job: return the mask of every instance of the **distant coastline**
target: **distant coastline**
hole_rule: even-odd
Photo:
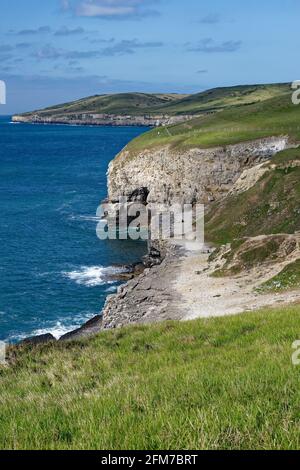
[[[85,115],[83,114],[71,117],[67,115],[48,117],[44,117],[37,114],[33,114],[31,115],[16,115],[12,116],[12,122],[17,123],[42,124],[61,125],[86,126],[102,126],[125,127],[157,127],[163,125],[172,125],[184,122],[192,118],[190,115],[174,116],[163,115],[151,116],[135,116],[113,115],[101,115],[101,118],[97,115]]]

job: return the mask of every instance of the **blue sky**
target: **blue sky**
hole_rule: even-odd
[[[7,85],[7,105],[0,107],[0,114],[21,112],[94,94],[131,91],[156,92],[195,92],[218,86],[227,86],[236,84],[281,82],[299,79],[298,66],[300,39],[299,30],[300,4],[299,0],[253,0],[249,2],[234,0],[28,0],[0,0],[0,80],[5,80]]]

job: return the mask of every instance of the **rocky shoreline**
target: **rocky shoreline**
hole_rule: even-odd
[[[102,313],[102,330],[118,328],[134,323],[153,323],[166,320],[179,320],[181,317],[181,313],[176,307],[176,292],[172,288],[172,284],[176,279],[176,273],[178,269],[181,257],[184,257],[184,251],[181,247],[164,242],[160,254],[160,262],[158,263],[157,248],[151,248],[148,256],[144,263],[149,266],[138,277],[119,287],[117,294],[108,297]],[[153,258],[153,253],[153,249],[157,256]]]
[[[165,242],[157,242],[149,245],[148,253],[140,262],[128,267],[128,271],[117,280],[127,281],[119,287],[116,294],[108,296],[102,312],[94,317],[77,329],[69,332],[57,339],[51,333],[25,338],[17,346],[34,346],[54,342],[72,341],[91,337],[106,329],[119,328],[131,323],[151,323],[171,319],[180,319],[180,313],[175,311],[176,309],[169,310],[168,308],[175,295],[170,288],[170,284],[175,278],[175,271],[178,266],[179,259],[183,254],[183,249]]]

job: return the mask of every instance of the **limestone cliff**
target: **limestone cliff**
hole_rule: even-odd
[[[249,142],[207,149],[195,148],[179,152],[168,146],[146,150],[136,154],[131,154],[126,148],[110,164],[108,174],[108,192],[110,201],[118,201],[120,196],[130,196],[139,188],[145,188],[147,195],[147,203],[162,203],[167,204],[178,203],[193,203],[197,202],[206,203],[217,199],[229,192],[245,170],[261,163],[288,147],[288,137],[271,137]]]
[[[128,126],[154,127],[162,125],[173,125],[188,121],[197,116],[186,115],[172,116],[165,114],[144,115],[98,114],[88,113],[66,114],[61,114],[45,115],[37,113],[21,115],[16,115],[11,118],[13,122],[23,123],[46,124],[54,124],[98,126],[113,126],[117,127]]]

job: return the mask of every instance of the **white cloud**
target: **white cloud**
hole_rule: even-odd
[[[78,16],[91,17],[113,18],[134,17],[138,17],[152,15],[157,13],[156,11],[150,10],[146,7],[150,4],[158,2],[156,0],[82,0],[75,5],[75,12]]]
[[[92,17],[101,16],[107,16],[105,17],[112,16],[110,17],[117,16],[122,16],[131,15],[135,13],[135,8],[132,6],[104,6],[99,5],[90,3],[82,3],[77,10],[77,14],[80,16]]]

